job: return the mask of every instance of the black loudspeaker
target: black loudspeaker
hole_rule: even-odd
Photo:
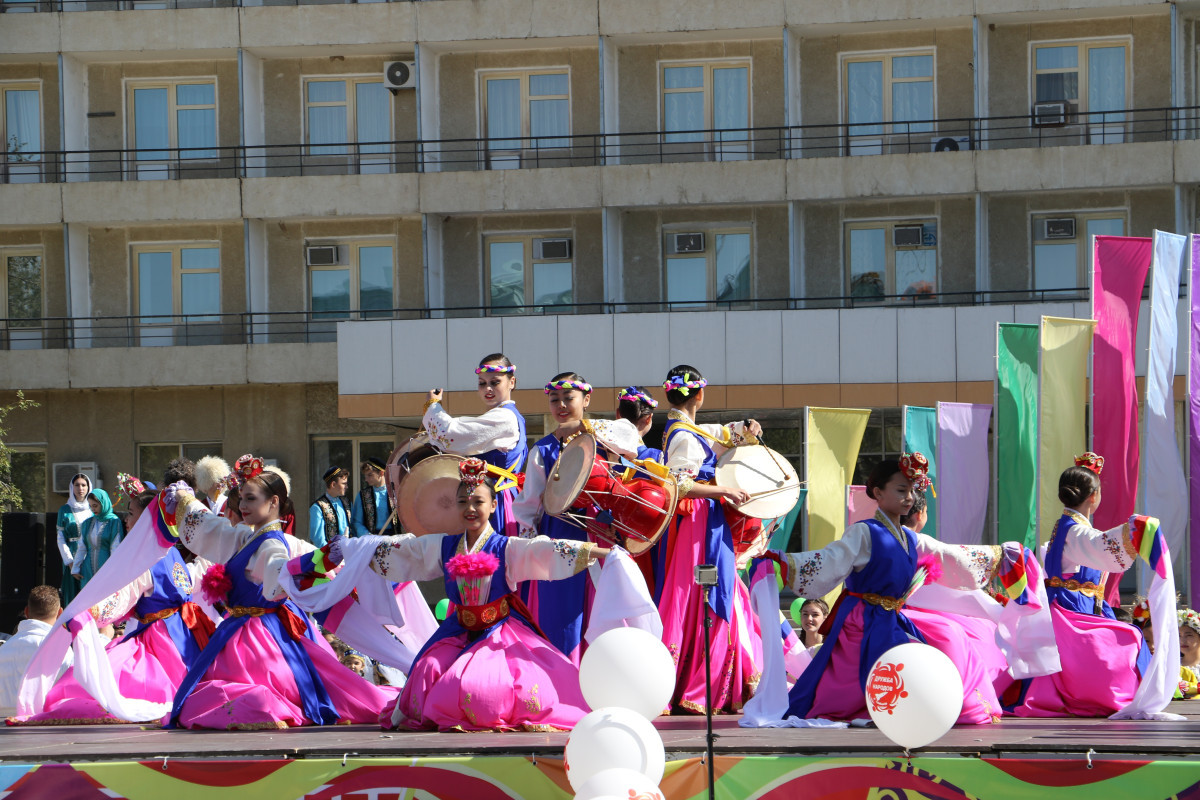
[[[57,587],[61,581],[61,559],[57,553],[56,538],[52,548],[53,562],[59,565],[51,580],[47,581],[47,536],[46,513],[9,512],[2,515],[2,540],[0,544],[0,600],[20,603],[22,609],[30,592],[36,586],[47,583]],[[56,530],[52,528],[51,532],[56,535]]]

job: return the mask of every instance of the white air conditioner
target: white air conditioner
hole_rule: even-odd
[[[973,149],[970,136],[934,136],[931,140],[931,152],[950,152]]]
[[[404,61],[385,62],[383,77],[385,88],[396,90],[414,88],[416,84],[416,63]]]
[[[569,238],[541,238],[533,240],[534,259],[543,260],[563,260],[572,258],[573,248],[573,240]]]
[[[701,253],[705,251],[705,237],[703,232],[695,232],[693,233],[681,233],[673,234],[668,237],[669,253],[673,254]]]
[[[922,245],[923,241],[923,225],[904,225],[893,228],[893,246],[898,248],[901,247],[918,247]]]
[[[52,464],[52,482],[54,494],[69,494],[71,490],[71,482],[74,476],[81,473],[86,475],[92,483],[93,488],[101,488],[98,479],[98,466],[96,462],[57,462]]]
[[[319,246],[308,246],[305,248],[306,258],[306,265],[311,267],[316,266],[335,266],[343,263],[342,252],[342,248],[332,245],[323,245]]]
[[[1067,217],[1063,218],[1050,218],[1043,220],[1044,225],[1043,234],[1043,239],[1074,239],[1076,235],[1076,220],[1072,217]]]
[[[1036,103],[1032,110],[1032,124],[1036,127],[1050,127],[1067,125],[1068,115],[1074,112],[1073,104],[1063,101]]]

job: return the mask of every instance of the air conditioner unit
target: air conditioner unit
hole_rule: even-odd
[[[1076,220],[1072,217],[1054,218],[1044,220],[1044,239],[1073,239],[1076,235]]]
[[[918,247],[922,245],[923,241],[923,225],[904,225],[893,228],[893,247]]]
[[[98,480],[98,467],[96,462],[58,462],[52,464],[52,484],[54,493],[61,494],[69,494],[71,490],[71,482],[74,476],[81,473],[88,477],[94,488],[99,488],[100,484]]]
[[[573,240],[569,238],[540,238],[533,241],[534,259],[545,260],[563,260],[572,258],[573,248]]]
[[[938,137],[936,136],[931,138],[931,152],[950,152],[973,149],[970,136],[944,136]]]
[[[384,63],[384,83],[386,89],[407,89],[416,87],[416,62],[393,61]]]
[[[696,232],[694,233],[681,233],[673,234],[668,237],[669,249],[669,254],[703,253],[705,248],[705,237],[703,232]]]
[[[1063,101],[1036,103],[1032,111],[1032,124],[1036,127],[1045,127],[1062,126],[1067,124],[1069,114],[1073,112],[1073,104]]]
[[[335,266],[343,263],[341,249],[340,247],[332,245],[324,246],[306,246],[306,266]]]

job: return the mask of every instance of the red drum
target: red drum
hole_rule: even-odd
[[[546,512],[588,531],[593,537],[622,547],[635,556],[647,552],[667,528],[674,510],[677,497],[677,485],[664,469],[659,473],[645,462],[635,461],[620,475],[614,474],[612,465],[599,454],[595,437],[589,434],[581,434],[570,441],[563,449],[550,475],[543,496],[543,505]]]

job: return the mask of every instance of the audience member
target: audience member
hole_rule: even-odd
[[[25,671],[41,643],[49,633],[62,611],[57,588],[47,585],[38,585],[30,592],[24,612],[25,618],[18,625],[17,632],[0,646],[0,719],[14,714],[19,689]],[[64,665],[64,670],[70,660],[70,652]]]

